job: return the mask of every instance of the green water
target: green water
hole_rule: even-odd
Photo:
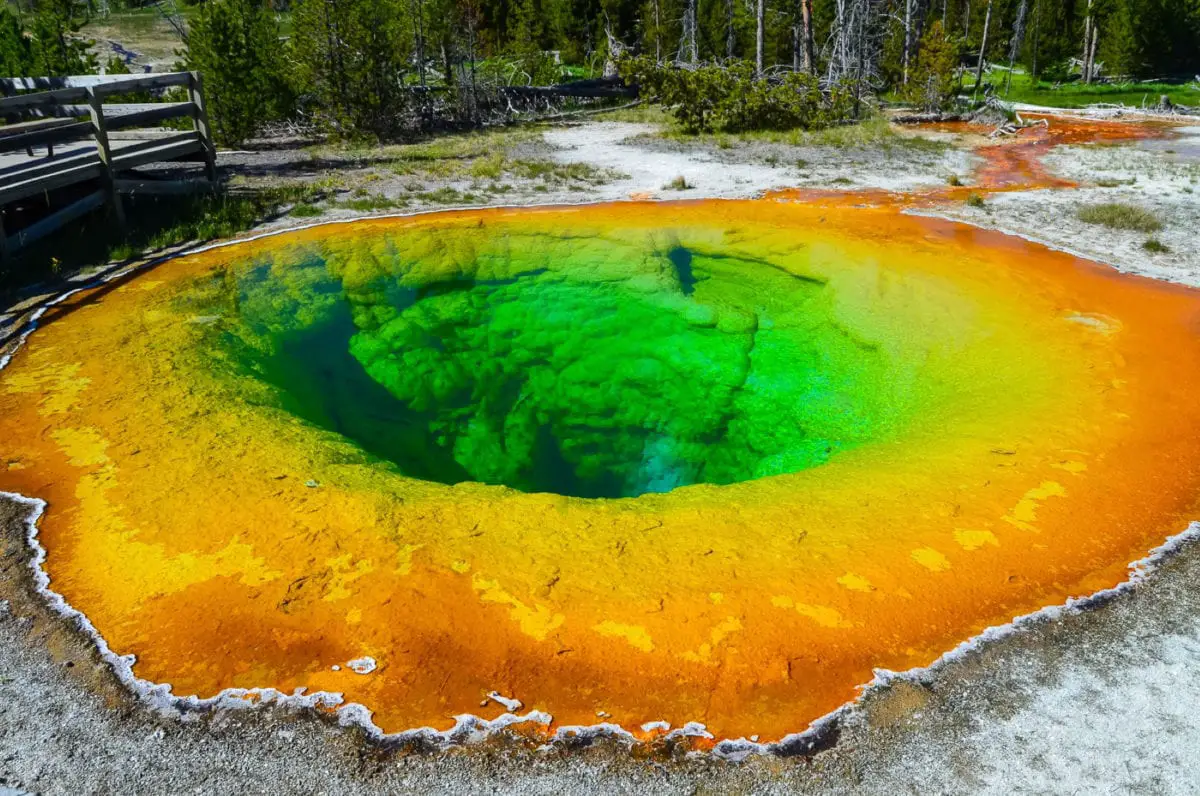
[[[501,250],[477,251],[459,267],[432,272],[401,251],[374,250],[368,266],[359,255],[351,268],[340,252],[320,252],[218,274],[193,301],[198,308],[222,313],[217,345],[241,372],[271,386],[279,408],[339,435],[410,476],[449,484],[473,481],[582,497],[626,497],[699,483],[724,484],[817,467],[842,450],[872,438],[887,420],[886,402],[876,394],[889,365],[883,353],[836,322],[827,285],[763,263],[681,245],[646,249],[633,245],[563,262]]]

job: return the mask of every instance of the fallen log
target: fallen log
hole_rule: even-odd
[[[966,117],[960,113],[922,113],[898,115],[891,117],[890,121],[900,124],[912,124],[931,123],[965,121]]]

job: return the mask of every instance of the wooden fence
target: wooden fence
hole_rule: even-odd
[[[215,154],[206,113],[200,75],[194,72],[141,75],[0,78],[0,117],[8,123],[0,127],[0,257],[4,258],[96,208],[110,206],[118,224],[124,226],[122,195],[183,192],[211,188],[216,182]],[[149,165],[184,160],[203,161],[206,180],[160,180],[130,173],[134,169]],[[15,205],[43,195],[51,212],[18,230],[5,230]],[[111,99],[143,92],[160,92],[176,87],[183,101],[115,104]],[[190,119],[187,130],[164,129],[155,125],[176,118]]]

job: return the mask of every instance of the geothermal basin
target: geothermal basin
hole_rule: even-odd
[[[609,723],[646,738],[699,721],[713,738],[781,739],[851,700],[876,669],[919,668],[989,625],[1122,582],[1128,564],[1200,515],[1200,292],[1119,273],[1015,238],[896,211],[751,200],[452,212],[320,226],[179,257],[55,304],[0,375],[0,489],[47,501],[37,531],[51,588],[82,614],[142,684],[167,683],[175,696],[213,697],[231,688],[336,694],[325,705],[362,704],[382,732],[453,728],[457,716],[532,710],[528,732]]]

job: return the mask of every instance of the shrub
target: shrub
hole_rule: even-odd
[[[1077,212],[1077,217],[1086,223],[1102,225],[1114,229],[1144,232],[1153,232],[1162,228],[1162,223],[1154,214],[1138,206],[1124,203],[1105,203],[1081,207]]]
[[[1142,244],[1142,248],[1147,251],[1153,253],[1169,253],[1170,249],[1160,241],[1154,238],[1149,238]]]
[[[853,86],[840,84],[823,91],[816,77],[804,72],[790,72],[780,75],[758,76],[752,63],[736,60],[724,66],[705,64],[693,68],[661,65],[648,58],[629,58],[621,63],[621,73],[627,83],[638,85],[642,96],[658,102],[670,110],[681,128],[689,134],[717,130],[732,132],[823,127],[852,118],[855,106]]]
[[[975,193],[970,193],[966,200],[967,205],[974,208],[985,208],[985,202],[982,196]]]
[[[676,177],[665,185],[663,189],[680,191],[692,189],[692,187],[682,175]]]

